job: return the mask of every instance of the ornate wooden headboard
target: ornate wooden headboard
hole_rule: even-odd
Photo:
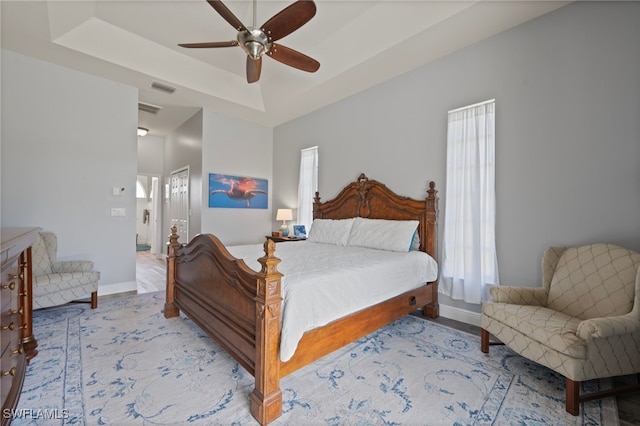
[[[316,192],[313,209],[313,219],[341,219],[357,217],[376,219],[403,220],[419,220],[418,233],[420,240],[420,249],[437,260],[437,233],[438,199],[434,181],[430,181],[428,186],[426,199],[422,200],[397,195],[383,184],[375,180],[371,180],[362,173],[355,182],[348,185],[332,200],[321,202],[319,193]]]

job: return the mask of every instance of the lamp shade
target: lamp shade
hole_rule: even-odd
[[[277,211],[276,220],[280,220],[284,221],[293,219],[292,213],[292,209],[278,209]]]
[[[137,130],[137,135],[140,136],[145,136],[149,131],[149,129],[142,127],[138,127]]]

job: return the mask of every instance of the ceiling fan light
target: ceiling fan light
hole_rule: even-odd
[[[249,41],[245,43],[245,50],[251,58],[256,59],[260,58],[264,52],[265,49],[263,44],[260,43],[256,41]]]
[[[142,127],[138,127],[137,130],[137,135],[140,137],[148,135],[149,129]]]

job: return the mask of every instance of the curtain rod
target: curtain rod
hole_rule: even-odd
[[[456,109],[450,110],[447,112],[450,113],[457,112],[462,110],[479,106],[486,104],[495,102],[495,98],[493,99],[492,99],[474,104],[462,107]]]

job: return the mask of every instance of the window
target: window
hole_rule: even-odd
[[[298,205],[297,224],[304,225],[308,234],[313,219],[313,202],[318,186],[318,146],[313,147],[301,150],[300,171],[298,191]]]
[[[145,189],[141,182],[138,179],[136,182],[136,198],[141,199],[139,198],[146,199],[147,197],[146,191]]]
[[[477,304],[487,299],[488,287],[499,283],[495,240],[495,99],[481,103],[450,111],[448,115],[446,186],[445,203],[445,218],[443,240],[443,258],[440,291],[454,299]]]

